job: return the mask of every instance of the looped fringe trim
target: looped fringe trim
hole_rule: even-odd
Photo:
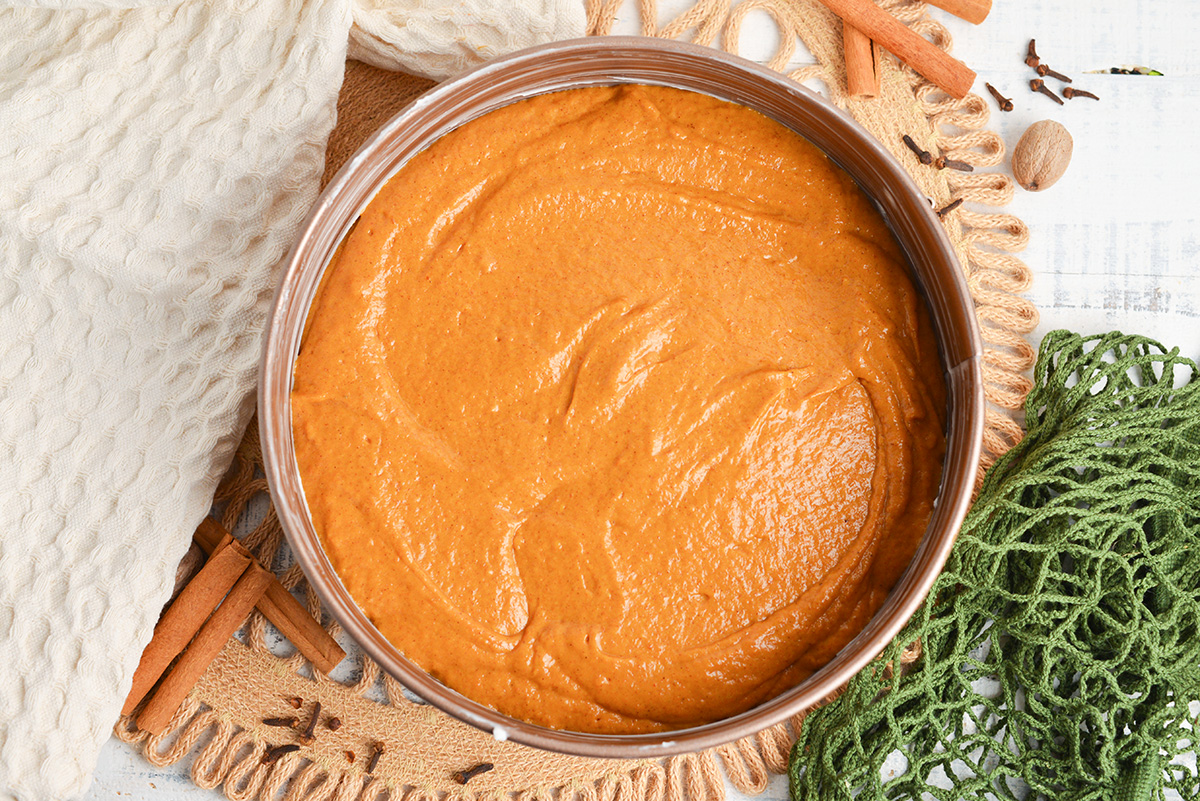
[[[746,794],[761,792],[766,786],[769,772],[781,773],[786,767],[786,755],[793,738],[784,726],[774,727],[754,737],[712,751],[638,762],[630,769],[626,763],[613,763],[619,769],[595,781],[579,781],[558,787],[539,787],[506,793],[493,791],[477,793],[467,787],[443,793],[429,787],[391,786],[381,778],[364,774],[364,769],[333,769],[293,751],[270,762],[267,744],[219,716],[216,712],[189,698],[163,734],[153,736],[136,728],[130,716],[122,717],[114,729],[118,739],[138,747],[154,766],[168,767],[196,750],[191,770],[192,782],[204,789],[220,789],[230,801],[412,801],[724,801],[725,784],[717,753],[734,786]]]
[[[467,787],[442,794],[432,788],[390,786],[377,777],[365,775],[362,769],[333,769],[292,751],[272,762],[267,760],[268,745],[190,698],[175,716],[166,732],[153,736],[136,728],[130,716],[123,717],[115,728],[116,737],[140,748],[149,761],[160,768],[170,766],[197,750],[191,769],[192,782],[204,789],[221,789],[230,801],[266,801],[283,797],[283,801],[532,801],[724,801],[726,776],[742,794],[757,794],[766,789],[771,774],[784,774],[794,734],[785,723],[773,726],[752,737],[709,751],[638,763],[631,769],[621,770],[592,782],[578,782],[555,788],[540,787],[509,793],[476,793]]]

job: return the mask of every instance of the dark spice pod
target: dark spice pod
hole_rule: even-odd
[[[386,752],[386,745],[382,742],[376,742],[374,745],[374,750],[372,755],[367,764],[365,771],[369,774],[372,774],[377,765],[381,756]]]
[[[997,102],[1000,111],[1011,112],[1014,108],[1012,100],[1004,96],[993,86],[989,83],[985,83],[985,87]]]
[[[299,737],[301,743],[307,745],[312,743],[315,739],[315,731],[320,716],[321,708],[321,704],[318,700],[314,705],[312,714],[306,727]]]
[[[940,156],[934,161],[934,165],[938,170],[949,169],[961,172],[974,172],[974,166],[963,161],[948,158],[944,156]]]
[[[1052,69],[1044,64],[1040,64],[1036,69],[1038,75],[1044,77],[1051,77],[1065,83],[1071,83],[1073,79]]]
[[[932,163],[933,159],[932,155],[927,151],[917,145],[910,135],[906,134],[901,138],[904,143],[917,157],[922,164],[928,165]]]
[[[300,745],[288,744],[274,747],[266,751],[262,759],[262,764],[272,764],[279,760],[284,755],[300,750]]]
[[[963,198],[958,198],[937,211],[936,214],[941,218],[945,217],[947,214],[961,206],[963,202]]]
[[[1053,92],[1050,88],[1046,86],[1043,80],[1039,79],[1034,79],[1030,81],[1030,87],[1032,91],[1044,94],[1048,96],[1058,104],[1063,105],[1064,101]]]
[[[490,763],[481,763],[465,770],[456,772],[452,775],[452,779],[458,784],[465,785],[473,778],[494,769],[494,764]]]
[[[262,719],[262,723],[267,726],[276,727],[294,728],[299,721],[295,716],[289,717],[274,717]]]

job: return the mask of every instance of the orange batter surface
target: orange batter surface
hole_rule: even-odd
[[[568,91],[519,102],[459,128],[413,159],[372,202],[343,246],[309,321],[292,396],[297,455],[314,523],[345,586],[386,637],[441,682],[504,713],[551,727],[617,733],[688,727],[741,712],[793,686],[827,662],[875,613],[913,555],[931,513],[942,465],[944,390],[932,327],[884,220],[846,174],[798,135],[746,108],[675,89],[624,87]]]

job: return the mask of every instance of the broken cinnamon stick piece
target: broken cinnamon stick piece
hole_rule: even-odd
[[[156,625],[150,642],[144,651],[132,680],[132,686],[122,708],[122,715],[130,714],[149,692],[171,663],[183,650],[201,628],[211,613],[230,590],[249,564],[251,556],[243,549],[233,547],[232,537],[226,535],[218,540],[210,558],[193,579],[184,587]]]
[[[285,589],[278,580],[273,577],[271,583],[258,604],[258,608],[269,621],[320,671],[327,674],[345,657],[345,652],[321,625],[293,595]],[[194,537],[202,549],[209,550],[227,533],[221,525],[211,518],[206,518],[196,530]]]
[[[914,32],[871,0],[819,0],[840,17],[844,23],[856,28],[873,40],[877,47],[882,46],[918,73],[956,99],[964,98],[975,80],[975,73],[965,65]]]
[[[165,731],[175,713],[204,672],[264,593],[273,576],[254,561],[250,561],[225,599],[200,630],[171,670],[161,682],[137,718],[137,726],[158,735]]]
[[[877,97],[880,93],[880,78],[875,47],[870,38],[854,27],[844,23],[843,30],[845,64],[847,75],[847,94],[853,99],[868,99]]]
[[[993,0],[928,0],[929,3],[973,24],[979,24],[983,22],[990,12]]]
[[[211,553],[216,546],[229,532],[213,518],[207,516],[199,525],[193,535],[193,539],[205,551]]]

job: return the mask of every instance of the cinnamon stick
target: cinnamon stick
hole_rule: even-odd
[[[880,78],[875,47],[871,39],[856,28],[848,24],[843,24],[843,31],[845,64],[847,75],[847,92],[852,99],[868,99],[877,97],[880,93]]]
[[[272,581],[257,606],[267,619],[320,671],[327,674],[345,657],[345,652],[338,644],[279,581],[272,576]],[[207,551],[211,550],[227,533],[221,525],[211,518],[206,518],[197,529],[194,536],[197,543]]]
[[[973,24],[979,24],[983,22],[990,12],[993,0],[926,0],[931,4]]]
[[[931,82],[953,97],[961,99],[970,90],[975,78],[974,72],[939,48],[918,35],[870,0],[819,0],[850,26],[856,28],[873,40],[877,46],[882,46]]]
[[[137,718],[137,726],[155,734],[164,733],[176,711],[204,672],[264,593],[272,577],[271,573],[251,560],[225,599],[204,625],[171,670],[159,685]]]
[[[204,550],[210,553],[225,536],[230,536],[223,526],[211,517],[206,517],[199,525],[195,531],[193,537],[194,541]]]
[[[250,555],[232,541],[232,537],[227,534],[218,540],[210,558],[193,579],[183,588],[156,625],[150,642],[143,653],[133,677],[131,690],[122,706],[122,714],[129,714],[142,700],[162,675],[170,663],[189,643],[224,596],[228,593],[250,562]]]

